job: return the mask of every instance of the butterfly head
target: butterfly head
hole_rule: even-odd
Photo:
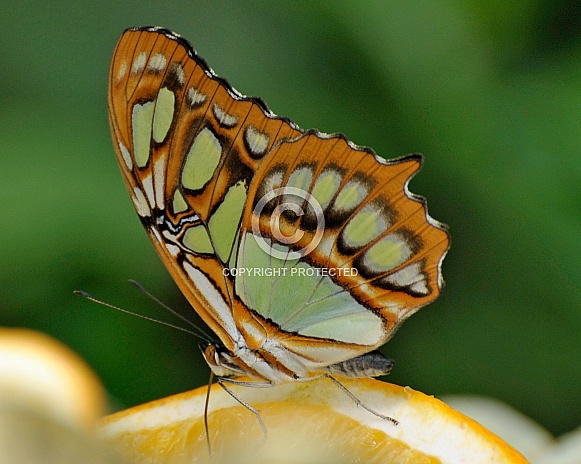
[[[217,377],[229,377],[239,375],[243,375],[246,371],[236,363],[237,359],[221,344],[213,342],[202,341],[198,344],[204,358],[212,371]]]

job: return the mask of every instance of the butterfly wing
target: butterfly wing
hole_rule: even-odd
[[[409,193],[406,185],[422,163],[419,154],[389,162],[377,157],[371,150],[355,146],[340,135],[327,136],[316,131],[302,132],[294,123],[271,113],[260,99],[244,97],[213,72],[184,39],[167,30],[156,28],[127,29],[117,45],[111,66],[109,86],[109,111],[115,149],[132,201],[160,256],[189,302],[232,353],[242,346],[258,354],[270,367],[304,375],[367,352],[384,343],[403,320],[439,295],[442,284],[440,265],[450,243],[445,227],[428,216],[424,200]]]

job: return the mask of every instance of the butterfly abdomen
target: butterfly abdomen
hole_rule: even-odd
[[[376,377],[389,374],[395,363],[393,360],[385,356],[380,351],[376,350],[369,353],[352,358],[342,362],[330,365],[325,369],[328,373],[340,376],[354,378],[363,378]]]

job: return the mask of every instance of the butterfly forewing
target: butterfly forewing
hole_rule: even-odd
[[[157,27],[126,30],[115,49],[109,81],[109,115],[117,157],[135,208],[168,269],[190,302],[231,353],[231,362],[237,362],[252,375],[272,381],[283,378],[317,375],[323,367],[363,354],[384,343],[406,317],[438,296],[442,283],[440,265],[450,243],[445,227],[428,217],[424,200],[407,192],[407,183],[421,165],[419,154],[391,161],[379,160],[371,150],[353,145],[341,135],[330,136],[314,131],[303,132],[292,121],[272,114],[260,99],[243,97],[224,80],[216,76],[185,40],[169,31]],[[237,269],[254,269],[254,273],[233,272]]]
[[[273,145],[282,139],[296,137],[301,133],[290,121],[273,115],[260,100],[242,97],[224,81],[217,77],[184,40],[167,30],[151,28],[126,31],[118,43],[112,61],[109,85],[109,113],[115,148],[134,205],[156,247],[175,280],[197,310],[224,341],[229,342],[228,328],[231,323],[216,315],[216,304],[230,305],[228,285],[221,272],[221,263],[228,262],[245,201],[246,191],[255,171]],[[207,280],[194,284],[185,262],[199,270],[197,276]]]

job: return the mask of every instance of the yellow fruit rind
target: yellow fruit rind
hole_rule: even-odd
[[[210,400],[209,435],[214,453],[212,462],[265,463],[315,462],[420,463],[452,462],[489,463],[527,463],[521,455],[485,428],[434,398],[413,390],[373,380],[340,380],[344,385],[368,407],[398,420],[398,426],[377,417],[356,404],[332,382],[323,379],[314,382],[288,384],[270,388],[232,387],[241,399],[259,410],[268,432],[266,442],[256,417],[217,386],[213,386]],[[205,430],[203,426],[203,411],[206,387],[197,390],[154,402],[112,415],[102,420],[101,429],[107,439],[130,455],[137,462],[150,462],[152,455],[159,463],[208,462]]]

